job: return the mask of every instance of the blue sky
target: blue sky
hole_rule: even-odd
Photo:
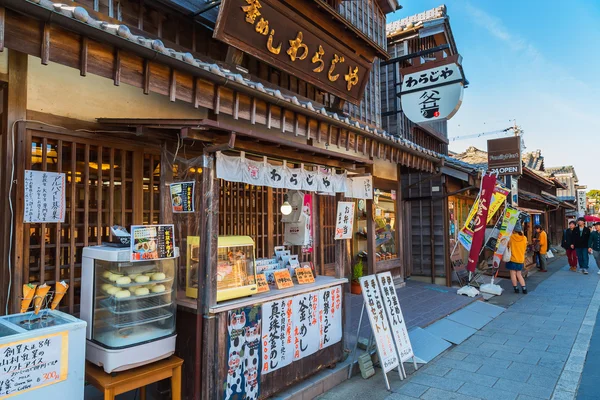
[[[587,185],[589,189],[600,189],[600,57],[600,0],[572,0],[568,2],[553,0],[458,0],[445,3],[453,32],[470,86],[465,90],[462,107],[449,123],[449,137],[493,131],[511,126],[514,118],[524,131],[525,152],[541,149],[545,159],[545,166],[574,165],[581,184]],[[439,1],[427,0],[406,0],[401,2],[404,8],[388,16],[389,22],[444,4]],[[450,142],[450,150],[461,151],[472,145],[485,150],[487,139],[501,136],[490,137]]]

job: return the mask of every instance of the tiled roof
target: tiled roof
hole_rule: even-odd
[[[237,71],[233,71],[211,59],[200,59],[188,52],[179,52],[171,48],[166,47],[162,41],[157,39],[151,39],[132,33],[126,24],[114,24],[106,21],[98,20],[91,16],[86,9],[80,6],[74,6],[67,4],[56,3],[50,0],[26,0],[30,2],[118,37],[144,47],[207,71],[217,76],[227,78],[249,88],[272,96],[274,102],[279,103],[285,101],[321,114],[335,121],[339,124],[344,124],[378,136],[384,141],[397,143],[429,156],[440,158],[439,154],[434,151],[425,148],[412,142],[366,124],[328,110],[321,104],[299,96],[283,92],[277,87],[262,82],[257,78],[248,74],[243,75]]]
[[[487,164],[488,158],[487,152],[479,149],[473,146],[471,146],[465,150],[465,152],[455,155],[454,158],[460,161],[479,167],[487,168]]]
[[[473,173],[481,169],[481,165],[476,165],[468,163],[452,157],[451,155],[447,155],[439,154],[440,157],[444,160],[446,164],[450,166],[457,167],[460,169]]]
[[[525,166],[537,172],[544,172],[544,158],[541,154],[541,150],[537,150],[532,152],[524,153],[522,156],[522,160]]]
[[[546,168],[546,172],[547,172],[554,175],[561,174],[572,174],[576,181],[578,181],[577,175],[573,166],[569,165],[570,166],[566,166],[550,167]]]
[[[418,14],[407,17],[397,21],[392,22],[386,25],[386,35],[388,36],[401,33],[401,32],[420,27],[426,22],[441,18],[446,18],[446,5],[442,5],[432,9]]]

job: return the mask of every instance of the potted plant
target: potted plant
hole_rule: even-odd
[[[363,260],[360,256],[355,264],[354,264],[352,273],[351,288],[351,293],[354,294],[358,294],[360,295],[362,293],[360,285],[359,280],[363,275]]]

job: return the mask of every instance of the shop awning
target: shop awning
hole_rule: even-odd
[[[526,213],[530,215],[540,215],[544,213],[544,211],[529,208],[521,207],[516,207],[518,210]]]
[[[547,198],[542,195],[540,195],[520,189],[519,188],[518,194],[520,199],[522,199],[528,201],[535,201],[544,204],[554,206],[560,205],[558,199],[554,200]]]
[[[560,206],[566,209],[575,210],[578,208],[573,204],[567,202],[561,201]]]

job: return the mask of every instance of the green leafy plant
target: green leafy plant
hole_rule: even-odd
[[[355,264],[353,268],[352,277],[352,281],[356,282],[360,281],[359,280],[363,275],[363,262],[362,258],[359,258],[359,259]]]

